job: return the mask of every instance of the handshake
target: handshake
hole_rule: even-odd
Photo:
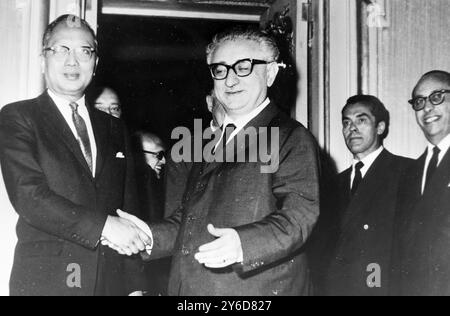
[[[120,254],[130,256],[146,251],[149,255],[153,247],[153,237],[150,229],[147,224],[136,217],[119,210],[117,212],[119,217],[108,216],[105,226],[102,233],[101,241],[102,245],[107,246],[116,251]]]

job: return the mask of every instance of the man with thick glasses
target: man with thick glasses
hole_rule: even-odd
[[[261,173],[262,161],[204,162],[193,164],[182,201],[171,217],[160,223],[137,223],[153,235],[154,245],[150,259],[173,254],[169,291],[170,295],[230,296],[259,295],[263,296],[286,295],[308,295],[310,288],[310,278],[304,247],[319,216],[319,193],[317,145],[313,137],[302,125],[283,114],[268,97],[268,90],[277,78],[279,51],[273,39],[260,31],[235,29],[216,36],[207,49],[207,62],[211,70],[216,97],[226,110],[221,139],[215,148],[216,152],[225,152],[228,157],[233,156],[234,140],[249,130],[258,131],[257,139],[273,129],[279,132],[271,142],[279,141],[280,148],[271,154],[272,159],[279,156],[279,168],[271,173]],[[250,138],[245,146],[237,148],[247,155],[257,142],[255,138]],[[233,133],[226,133],[227,126]],[[127,218],[134,219],[126,214],[121,214]]]
[[[119,256],[99,243],[105,239],[120,245],[128,255],[136,254],[145,249],[145,244],[150,242],[147,236],[131,222],[115,216],[116,209],[125,209],[135,213],[138,209],[132,156],[124,127],[119,120],[92,108],[86,102],[85,91],[92,79],[98,62],[97,41],[94,32],[86,22],[74,16],[66,15],[59,18],[48,26],[43,37],[42,67],[48,89],[38,98],[5,106],[0,113],[0,159],[6,187],[11,201],[19,216],[17,227],[18,241],[10,284],[11,295],[53,295],[57,296],[126,295],[144,288],[145,284],[140,261]]]
[[[419,81],[413,91],[410,103],[416,115],[417,122],[429,143],[425,152],[405,174],[399,195],[399,201],[396,232],[394,240],[398,242],[394,252],[393,288],[391,293],[401,295],[450,295],[450,160],[450,73],[443,71],[433,71],[424,75]]]

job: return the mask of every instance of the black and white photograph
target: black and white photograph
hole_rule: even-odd
[[[103,296],[176,297],[167,310],[205,313],[242,311],[265,312],[284,307],[275,297],[319,296],[450,296],[450,18],[450,0],[0,0],[0,189],[0,296]]]

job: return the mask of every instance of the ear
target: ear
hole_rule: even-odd
[[[96,75],[96,71],[98,66],[99,60],[99,59],[97,56],[94,68],[93,75],[94,77]]]
[[[209,112],[212,112],[213,108],[213,97],[209,95],[206,96],[206,101],[208,108]]]
[[[277,63],[276,62],[270,63],[272,64],[267,65],[267,86],[270,87],[274,84],[275,81],[279,71],[279,67]]]
[[[386,124],[383,120],[382,122],[379,122],[378,125],[377,130],[377,134],[381,136],[382,135],[385,133],[386,129]]]
[[[45,74],[46,62],[45,56],[43,54],[40,56],[41,60],[40,59],[41,72],[43,74]]]

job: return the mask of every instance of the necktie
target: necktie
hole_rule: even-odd
[[[428,187],[431,181],[433,176],[437,169],[439,160],[440,149],[436,146],[433,150],[433,155],[431,160],[430,161],[427,172],[425,187],[425,189]]]
[[[93,170],[93,166],[91,146],[86,125],[84,120],[79,114],[78,110],[79,104],[72,102],[70,106],[72,110],[72,117],[78,136],[78,141],[82,150],[83,154],[88,165],[91,171]]]
[[[355,166],[355,177],[353,182],[351,192],[353,196],[357,191],[359,186],[362,181],[363,178],[362,177],[361,169],[364,167],[364,163],[360,162],[358,162]]]

